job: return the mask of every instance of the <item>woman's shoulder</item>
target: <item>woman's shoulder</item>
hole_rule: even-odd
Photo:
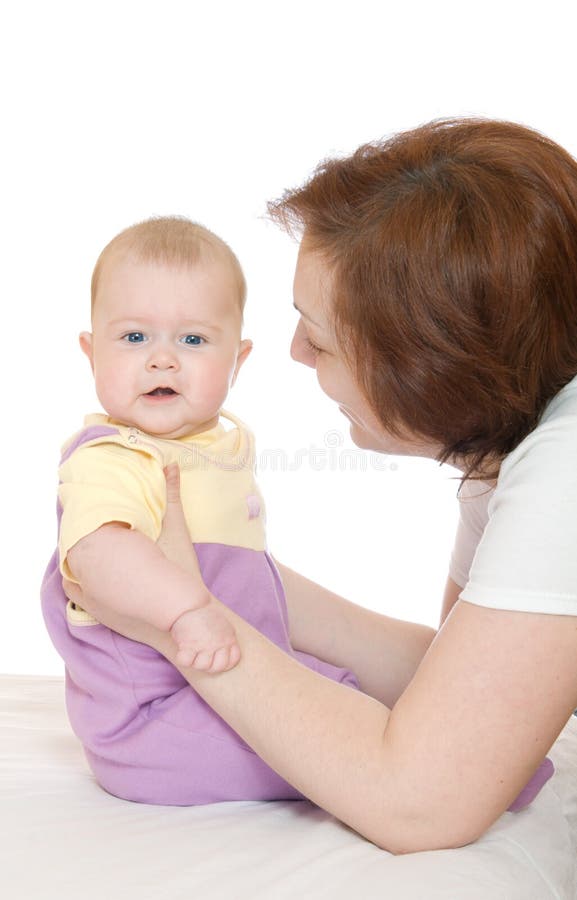
[[[538,425],[502,463],[496,487],[487,499],[486,523],[474,552],[462,598],[483,606],[531,612],[577,615],[577,470],[577,384],[571,382],[547,407]],[[473,535],[475,522],[464,520],[474,514],[462,504],[463,532]]]
[[[536,427],[503,461],[499,475],[495,495],[499,496],[505,487],[514,483],[530,480],[533,484],[563,482],[573,478],[577,484],[577,400],[577,375],[548,403]]]

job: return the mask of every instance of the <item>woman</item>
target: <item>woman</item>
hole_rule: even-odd
[[[349,419],[354,443],[379,452],[428,456],[462,469],[461,518],[444,597],[439,631],[387,618],[353,605],[280,565],[288,603],[292,646],[356,672],[364,695],[328,681],[290,658],[225,607],[238,636],[243,658],[235,668],[219,676],[182,669],[187,680],[270,766],[307,796],[379,846],[395,853],[462,846],[477,839],[505,810],[534,773],[577,705],[577,259],[577,163],[557,145],[519,125],[481,120],[433,122],[319,167],[309,183],[270,206],[274,219],[303,233],[293,291],[301,317],[291,345],[294,359],[315,368],[319,384]],[[178,502],[178,472],[168,473],[169,506],[163,538],[165,553],[183,564],[196,565]],[[120,621],[70,593],[104,623],[153,646],[174,661],[174,651],[166,636]]]

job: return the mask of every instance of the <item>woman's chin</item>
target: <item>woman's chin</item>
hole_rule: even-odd
[[[354,444],[361,449],[372,450],[379,452],[379,448],[375,447],[375,438],[371,435],[357,423],[353,420],[349,419],[350,426],[349,431],[350,437]]]
[[[379,453],[390,453],[394,451],[388,449],[386,445],[386,439],[379,436],[369,430],[359,422],[348,412],[346,408],[339,406],[340,411],[349,420],[349,432],[352,442],[359,448]]]

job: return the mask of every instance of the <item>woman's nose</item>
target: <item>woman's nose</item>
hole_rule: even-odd
[[[290,355],[293,360],[312,368],[316,368],[316,363],[315,358],[307,346],[306,335],[299,321],[293,336],[290,348]]]

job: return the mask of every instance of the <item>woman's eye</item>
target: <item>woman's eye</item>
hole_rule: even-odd
[[[144,334],[140,332],[130,332],[123,336],[123,340],[129,343],[141,343],[144,339]]]
[[[192,334],[188,334],[182,338],[182,342],[190,346],[197,346],[203,343],[205,339],[197,335]]]

